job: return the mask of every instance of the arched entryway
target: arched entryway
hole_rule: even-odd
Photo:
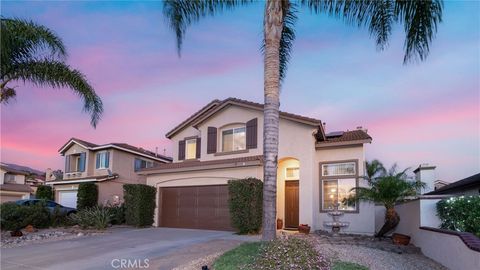
[[[298,227],[299,223],[299,197],[300,167],[300,163],[298,159],[290,157],[279,159],[277,175],[277,217],[283,221],[283,227],[287,229],[294,229]]]

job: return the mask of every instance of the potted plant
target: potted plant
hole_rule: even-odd
[[[298,228],[298,229],[300,233],[309,234],[311,227],[307,224],[300,224]]]
[[[281,230],[283,227],[283,220],[279,218],[277,220],[277,228],[276,226],[277,230]]]
[[[397,171],[397,165],[395,164],[387,171],[379,160],[374,160],[371,162],[366,162],[366,166],[367,176],[365,177],[370,187],[356,187],[351,190],[355,190],[356,198],[360,200],[370,201],[376,203],[382,204],[386,209],[385,222],[381,229],[376,233],[375,237],[382,237],[387,233],[393,230],[398,225],[400,218],[394,207],[398,201],[406,200],[406,197],[417,195],[417,190],[425,186],[425,183],[418,181],[409,181],[409,178],[406,173],[408,168],[398,173]]]

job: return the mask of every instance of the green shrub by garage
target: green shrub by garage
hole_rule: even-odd
[[[3,230],[14,231],[19,230],[27,226],[27,225],[31,225],[36,228],[45,228],[49,227],[51,223],[50,214],[48,210],[45,206],[41,204],[37,204],[32,206],[20,206],[12,202],[0,204],[0,228]]]
[[[463,196],[440,200],[437,204],[437,213],[441,221],[441,228],[451,230],[472,233],[480,237],[480,196]]]
[[[154,187],[142,184],[123,184],[124,193],[124,197],[125,217],[126,224],[141,227],[151,226],[154,221],[154,212],[156,204],[155,197],[156,193],[156,189]]]
[[[240,234],[258,233],[261,229],[262,223],[263,195],[263,183],[261,180],[254,178],[245,178],[247,179],[233,180],[228,180],[229,200],[229,205],[231,221],[232,225],[237,229]]]
[[[92,182],[87,182],[85,183],[80,183],[78,187],[77,198],[77,209],[80,210],[97,206],[98,196],[98,188],[96,184]]]
[[[38,187],[36,192],[35,195],[36,199],[54,200],[53,190],[51,186],[43,185],[42,185]]]

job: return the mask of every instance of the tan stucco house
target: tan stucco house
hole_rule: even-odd
[[[29,173],[25,171],[19,170],[14,167],[8,165],[10,164],[0,163],[0,203],[1,203],[23,199],[28,199],[33,191],[33,190],[27,182],[26,179]]]
[[[232,229],[229,218],[227,180],[251,177],[263,179],[262,155],[264,139],[263,135],[263,104],[233,98],[222,100],[214,100],[170,131],[166,135],[173,143],[174,162],[140,170],[139,174],[146,177],[146,183],[158,189],[157,205],[155,221],[155,226],[228,230]],[[357,129],[351,131],[326,133],[320,120],[281,111],[280,116],[277,192],[277,218],[282,219],[285,228],[294,228],[301,224],[309,224],[314,229],[325,229],[322,222],[332,220],[326,213],[333,209],[335,203],[340,203],[340,210],[345,212],[342,221],[349,221],[350,225],[345,231],[354,233],[373,234],[375,229],[374,204],[347,200],[352,195],[351,188],[359,185],[364,186],[365,144],[371,143],[372,139],[365,130]]]
[[[171,158],[140,148],[123,143],[112,143],[99,145],[75,138],[72,138],[59,149],[59,153],[65,157],[65,165],[63,179],[52,179],[52,175],[47,172],[47,180],[46,184],[53,186],[55,193],[55,200],[62,205],[72,207],[76,207],[78,184],[86,182],[95,182],[98,187],[98,203],[103,205],[122,202],[123,198],[123,184],[145,184],[145,177],[137,174],[138,170],[155,166],[158,164],[171,162]]]

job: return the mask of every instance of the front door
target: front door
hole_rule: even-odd
[[[299,180],[295,181],[285,181],[285,228],[297,228],[299,225]]]

